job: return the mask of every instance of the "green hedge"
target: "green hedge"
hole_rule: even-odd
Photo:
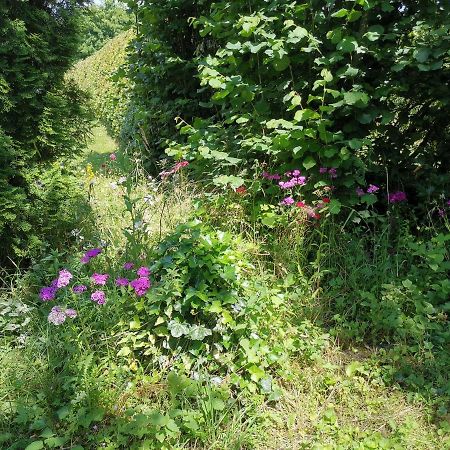
[[[127,54],[127,48],[134,35],[133,31],[129,30],[113,38],[98,51],[75,65],[68,74],[68,78],[74,80],[77,85],[91,95],[93,108],[96,116],[107,128],[111,135],[115,138],[119,138],[123,120],[127,111],[130,86],[130,82],[125,77],[114,76],[126,62]]]

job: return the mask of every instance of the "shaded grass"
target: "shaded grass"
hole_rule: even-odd
[[[109,161],[109,155],[117,151],[118,147],[117,143],[109,136],[105,127],[101,125],[98,125],[93,128],[91,140],[89,141],[87,149],[84,155],[83,166],[85,166],[90,163],[93,167],[94,171],[100,170],[101,166]]]

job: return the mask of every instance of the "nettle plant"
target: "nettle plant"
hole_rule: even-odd
[[[197,220],[181,225],[161,243],[154,253],[155,262],[151,267],[154,286],[140,300],[127,305],[130,319],[121,321],[120,329],[127,332],[121,341],[122,347],[119,354],[128,358],[131,367],[139,361],[143,366],[159,363],[160,367],[179,366],[190,373],[205,369],[243,388],[271,393],[273,389],[270,368],[280,363],[294,344],[292,331],[281,327],[284,307],[284,294],[277,286],[270,287],[255,275],[255,269],[249,261],[250,246],[228,233],[213,230]]]

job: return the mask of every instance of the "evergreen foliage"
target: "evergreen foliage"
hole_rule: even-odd
[[[70,177],[71,170],[67,167],[56,169],[53,163],[58,156],[75,154],[89,131],[89,116],[84,106],[85,96],[71,83],[64,81],[64,73],[70,65],[76,50],[76,26],[73,3],[33,2],[8,2],[0,5],[0,159],[0,263],[36,255],[46,239],[54,239],[55,225],[59,223],[59,210],[73,207],[70,200],[80,199]],[[59,203],[63,197],[65,202]]]

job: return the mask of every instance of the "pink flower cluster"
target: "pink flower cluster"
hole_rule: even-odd
[[[51,310],[48,316],[48,322],[52,323],[55,325],[60,325],[65,322],[66,318],[76,318],[77,314],[76,310],[69,308],[65,309],[59,306],[54,306]]]
[[[146,294],[146,292],[150,289],[151,285],[151,282],[149,278],[144,276],[136,279],[130,282],[130,285],[134,290],[137,296],[140,297]]]
[[[68,270],[62,269],[59,273],[58,279],[53,280],[50,286],[41,288],[39,296],[42,301],[50,301],[54,299],[56,295],[58,289],[60,289],[68,285],[73,276]]]
[[[105,285],[109,277],[109,275],[107,274],[102,274],[94,273],[91,277],[91,279],[95,285]]]
[[[104,305],[106,302],[106,296],[104,292],[105,291],[97,290],[91,294],[91,300],[98,304],[99,305]]]
[[[336,168],[332,168],[320,167],[319,169],[319,173],[322,174],[326,174],[327,172],[330,176],[330,178],[337,178],[337,170]]]
[[[189,162],[187,161],[182,161],[177,163],[168,171],[164,171],[159,174],[160,177],[162,178],[166,178],[173,174],[177,172],[181,169],[189,165]]]
[[[365,190],[361,188],[360,187],[356,188],[356,191],[357,195],[361,197],[367,193],[368,194],[373,194],[377,192],[380,189],[379,186],[378,186],[371,184],[367,187],[367,192],[363,191]]]
[[[398,192],[390,193],[389,193],[387,197],[389,203],[397,203],[402,202],[407,200],[407,197],[405,192],[401,191],[396,191]]]

